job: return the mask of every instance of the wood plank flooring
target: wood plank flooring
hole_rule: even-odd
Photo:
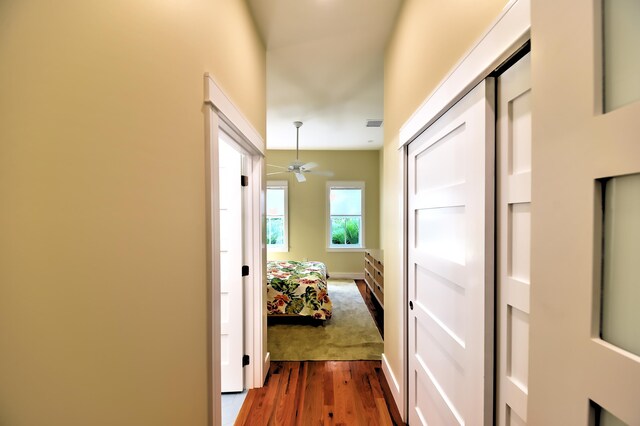
[[[264,387],[250,390],[234,425],[301,425],[339,425],[352,426],[403,425],[380,366],[380,361],[273,361]]]

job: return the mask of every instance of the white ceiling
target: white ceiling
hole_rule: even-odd
[[[392,29],[401,0],[247,0],[267,49],[267,148],[272,149],[295,149],[295,128],[292,123],[297,120],[304,122],[300,130],[300,149],[380,149],[383,143],[383,128],[366,128],[366,119],[383,119],[383,60],[384,48]]]

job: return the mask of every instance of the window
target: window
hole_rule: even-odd
[[[628,104],[640,100],[640,51],[637,47],[640,37],[640,27],[638,23],[640,16],[640,2],[636,1],[602,0],[603,45],[604,79],[604,112],[609,112]]]
[[[618,347],[636,355],[640,355],[640,336],[637,325],[640,321],[640,313],[637,308],[640,301],[640,286],[638,286],[638,278],[640,271],[638,256],[640,249],[640,173],[599,179],[602,203],[598,209],[602,208],[603,220],[601,230],[602,234],[602,255],[595,260],[602,264],[600,306],[600,334],[602,339]]]
[[[328,227],[328,249],[360,249],[364,248],[364,182],[327,182],[329,220]]]
[[[283,252],[288,252],[288,216],[287,212],[288,208],[288,181],[267,181],[267,206],[266,223],[267,247],[268,251]]]

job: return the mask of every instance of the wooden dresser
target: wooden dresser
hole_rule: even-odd
[[[364,270],[365,276],[365,281],[371,292],[382,308],[384,307],[384,281],[383,274],[384,270],[383,263],[383,254],[382,250],[377,250],[369,249],[365,251],[365,266]]]

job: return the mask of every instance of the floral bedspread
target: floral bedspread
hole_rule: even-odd
[[[274,261],[269,261],[267,265],[267,314],[295,314],[303,316],[311,316],[316,319],[327,320],[332,317],[332,304],[327,293],[327,280],[326,267],[322,262]]]

